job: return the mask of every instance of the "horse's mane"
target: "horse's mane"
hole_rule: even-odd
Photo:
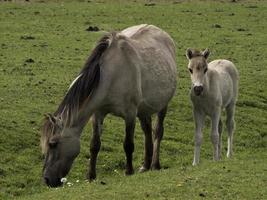
[[[103,36],[98,42],[96,46],[87,60],[84,66],[77,77],[72,83],[63,100],[54,114],[54,116],[63,118],[65,125],[72,125],[73,121],[77,116],[80,108],[84,101],[90,96],[91,96],[94,90],[98,85],[100,77],[100,59],[104,52],[110,45],[112,40],[116,33],[110,33]],[[56,125],[47,118],[46,117],[42,128],[41,145],[43,153],[47,152],[46,151],[49,139],[55,134],[56,129]]]
[[[43,154],[46,154],[48,145],[48,143],[51,137],[56,133],[55,124],[51,123],[48,118],[45,118],[43,125],[41,129],[41,137],[40,144],[42,151]]]
[[[98,85],[99,80],[100,76],[100,64],[99,62],[102,55],[109,46],[112,38],[114,34],[107,34],[100,39],[96,46],[87,60],[83,68],[76,79],[72,84],[60,105],[54,115],[56,116],[60,115],[64,118],[64,122],[71,125],[72,121],[71,119],[76,117],[78,113],[79,109],[85,100],[92,94],[94,90]]]
[[[202,52],[198,50],[194,49],[190,50],[192,51],[192,57],[196,57],[203,56]]]

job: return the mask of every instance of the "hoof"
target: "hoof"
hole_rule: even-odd
[[[143,173],[149,170],[150,169],[145,168],[147,167],[141,166],[139,170],[139,173]]]
[[[159,163],[155,163],[157,164],[152,164],[151,166],[151,170],[160,170],[161,168]]]
[[[220,160],[217,156],[216,158],[213,158],[213,161],[216,162]]]
[[[89,182],[91,182],[95,180],[96,178],[96,174],[94,174],[88,173],[86,177]]]
[[[227,158],[231,158],[233,156],[232,153],[227,153]]]
[[[199,161],[194,160],[192,164],[192,166],[197,166],[199,163]]]
[[[129,169],[125,171],[125,174],[126,176],[134,174],[134,170],[133,169]]]

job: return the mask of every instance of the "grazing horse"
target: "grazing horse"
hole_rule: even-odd
[[[123,146],[126,154],[126,175],[133,174],[132,155],[134,148],[134,133],[136,117],[138,117],[145,135],[144,162],[139,171],[145,171],[151,169],[159,169],[160,165],[159,158],[160,144],[163,134],[163,123],[167,110],[167,106],[174,94],[176,89],[176,73],[175,46],[173,40],[167,33],[155,26],[142,24],[141,25],[130,27],[120,32],[115,33],[111,33],[101,38],[78,76],[72,83],[63,100],[54,114],[48,114],[45,119],[42,131],[41,142],[42,150],[45,156],[45,161],[43,169],[43,178],[47,185],[53,187],[61,186],[61,178],[67,175],[75,158],[76,158],[80,150],[80,137],[83,129],[90,117],[92,117],[93,131],[91,139],[89,169],[87,175],[87,179],[92,180],[96,178],[96,162],[101,143],[100,139],[104,118],[109,113],[124,119],[125,123],[125,137]],[[154,140],[152,137],[151,115],[157,112],[157,121],[154,134]]]
[[[195,50],[187,49],[186,55],[189,61],[188,68],[191,74],[192,87],[191,90],[191,99],[193,106],[193,112],[195,123],[195,145],[193,165],[197,165],[199,163],[200,155],[200,148],[202,141],[202,131],[204,124],[206,114],[211,118],[212,125],[211,132],[211,139],[213,146],[213,160],[219,160],[221,155],[221,143],[222,131],[221,110],[225,107],[227,118],[226,123],[228,134],[228,146],[227,157],[231,157],[232,153],[233,143],[234,117],[235,106],[238,93],[238,81],[239,77],[238,72],[233,63],[227,60],[214,60],[208,64],[207,59],[209,55],[209,50],[207,49],[202,52]]]

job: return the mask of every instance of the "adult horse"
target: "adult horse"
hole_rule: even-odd
[[[188,49],[186,55],[189,61],[188,68],[190,72],[192,84],[191,95],[191,100],[193,104],[193,111],[195,123],[195,147],[193,165],[197,165],[199,163],[200,153],[200,148],[202,141],[202,131],[205,121],[205,117],[206,115],[210,116],[212,128],[211,129],[211,139],[213,146],[213,160],[219,160],[221,155],[222,125],[221,116],[221,112],[225,107],[226,113],[226,123],[228,134],[228,146],[227,157],[231,157],[232,153],[234,124],[234,116],[235,106],[238,94],[238,81],[239,77],[237,69],[233,63],[225,59],[215,60],[207,64],[207,60],[210,53],[208,49],[202,52],[201,51]]]
[[[110,113],[123,118],[125,122],[125,139],[123,144],[126,155],[126,175],[133,174],[132,155],[134,148],[134,133],[136,117],[140,119],[141,127],[145,134],[144,162],[139,171],[145,171],[149,169],[160,169],[159,157],[160,145],[163,134],[163,121],[167,110],[167,106],[174,94],[176,87],[176,73],[175,46],[173,40],[167,33],[152,25],[138,25],[126,29],[117,33],[112,33],[102,37],[95,48],[78,76],[72,83],[67,93],[55,113],[46,116],[42,131],[41,142],[42,150],[45,156],[45,161],[43,171],[43,177],[47,185],[53,187],[61,186],[61,178],[67,175],[75,158],[76,158],[80,150],[80,136],[83,129],[90,117],[92,117],[93,129],[90,148],[91,153],[87,178],[91,180],[96,178],[96,162],[101,143],[100,138],[102,130],[102,126],[105,116]],[[151,114],[157,113],[157,120],[153,142],[152,135]]]

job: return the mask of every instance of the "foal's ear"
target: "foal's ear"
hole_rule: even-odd
[[[189,61],[193,56],[193,53],[191,49],[189,47],[186,51],[186,56]]]
[[[56,120],[55,116],[54,116],[50,113],[46,113],[48,114],[44,114],[45,118],[51,122],[52,124],[56,124],[57,120]]]
[[[202,54],[206,60],[209,56],[210,54],[210,52],[208,48],[207,47],[202,53]]]

